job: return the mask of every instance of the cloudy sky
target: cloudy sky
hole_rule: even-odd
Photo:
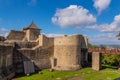
[[[50,36],[59,36],[64,34],[66,35],[79,34],[83,34],[83,35],[88,37],[89,38],[89,42],[93,44],[120,44],[120,42],[116,37],[117,34],[120,30],[120,0],[0,0],[0,35],[7,36],[7,35],[11,29],[16,30],[20,30],[24,27],[28,26],[32,21],[34,21],[38,27],[42,29],[42,33],[47,35]]]

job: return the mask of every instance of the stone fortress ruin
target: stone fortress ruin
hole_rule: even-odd
[[[87,60],[88,55],[87,50],[88,41],[87,38],[81,35],[75,35],[67,36],[67,35],[59,37],[48,37],[40,33],[41,31],[34,23],[33,21],[28,27],[22,29],[22,31],[18,31],[12,30],[11,31],[7,37],[6,39],[1,38],[0,45],[0,80],[2,79],[4,80],[8,79],[12,77],[16,74],[21,73],[25,73],[29,72],[29,69],[32,69],[32,72],[36,71],[40,71],[42,69],[48,69],[50,68],[56,70],[61,70],[59,71],[66,70],[76,70],[80,69],[85,66],[88,61]],[[24,70],[28,69],[27,72]]]

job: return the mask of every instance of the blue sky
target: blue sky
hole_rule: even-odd
[[[2,35],[6,36],[9,32],[11,29],[16,30],[20,30],[24,27],[28,26],[32,21],[34,21],[38,27],[42,29],[42,33],[47,35],[50,36],[57,36],[65,34],[65,35],[78,34],[83,34],[83,35],[88,37],[89,38],[89,42],[93,44],[120,44],[120,41],[117,40],[116,35],[120,29],[120,4],[119,6],[120,0],[0,0],[0,35]]]

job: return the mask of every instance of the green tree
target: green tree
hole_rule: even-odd
[[[117,66],[120,67],[120,55],[115,55],[116,61]]]
[[[102,59],[102,63],[105,64],[109,65],[114,66],[120,67],[120,55],[110,54],[106,54],[108,55],[103,55]]]
[[[89,43],[88,44],[88,48],[100,48],[96,45],[93,45]]]
[[[101,50],[102,49],[106,49],[106,46],[104,45],[100,45]]]

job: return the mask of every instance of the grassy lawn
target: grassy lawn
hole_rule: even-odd
[[[48,70],[44,70],[43,69],[42,74],[40,74],[36,73],[31,75],[27,77],[28,76],[17,77],[19,78],[15,78],[12,80],[68,80],[66,79],[78,76],[80,79],[81,80],[113,80],[119,77],[120,77],[120,74],[117,73],[117,70],[113,69],[107,69],[109,68],[99,71],[95,71],[90,68],[86,68],[76,71],[55,71],[51,72]]]

